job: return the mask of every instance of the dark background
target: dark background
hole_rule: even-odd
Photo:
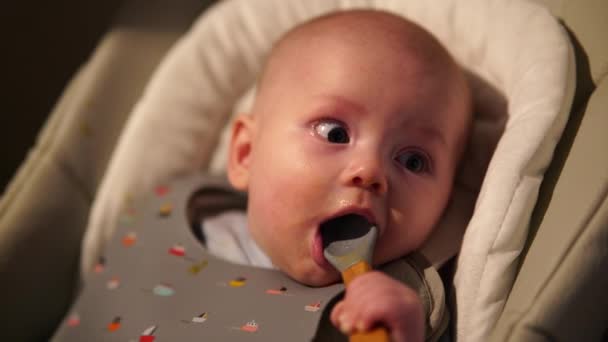
[[[0,136],[0,142],[2,159],[0,170],[0,197],[20,165],[26,157],[29,149],[35,144],[36,137],[67,83],[78,69],[87,59],[112,22],[112,19],[120,6],[121,0],[106,0],[94,2],[69,0],[55,1],[15,1],[7,2],[0,13],[0,27],[2,34],[0,57],[3,89],[1,93],[2,128],[3,132]]]

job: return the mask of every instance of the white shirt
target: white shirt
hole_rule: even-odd
[[[202,223],[202,228],[206,241],[206,246],[209,253],[224,260],[239,264],[248,265],[265,268],[274,268],[270,259],[259,247],[251,237],[248,227],[246,212],[235,210],[231,210],[212,217],[206,218]]]

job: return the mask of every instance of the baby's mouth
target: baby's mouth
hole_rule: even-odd
[[[323,222],[320,227],[320,233],[322,240],[322,248],[323,250],[329,246],[333,242],[347,240],[353,240],[366,235],[374,224],[365,217],[358,214],[348,214],[336,217]]]

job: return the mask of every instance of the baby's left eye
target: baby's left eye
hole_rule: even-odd
[[[332,120],[323,120],[316,122],[313,126],[313,130],[314,128],[316,134],[324,138],[331,143],[342,144],[347,144],[350,140],[349,134],[344,124],[338,121]]]
[[[428,170],[430,165],[427,157],[423,153],[414,151],[408,151],[398,155],[395,159],[397,162],[410,171],[414,173],[419,173],[424,172]]]

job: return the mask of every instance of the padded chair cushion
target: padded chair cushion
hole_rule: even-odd
[[[475,0],[466,1],[448,0],[442,2],[383,0],[321,0],[299,1],[273,0],[243,1],[222,1],[203,15],[189,33],[182,38],[161,64],[127,122],[97,195],[83,244],[82,272],[90,270],[104,244],[109,238],[124,201],[129,197],[148,191],[156,185],[188,173],[209,169],[221,171],[224,164],[221,157],[212,155],[221,147],[221,136],[237,103],[247,108],[246,94],[252,95],[252,87],[272,44],[283,33],[304,20],[335,10],[354,8],[377,8],[400,14],[418,23],[433,33],[471,74],[470,80],[475,94],[476,113],[472,138],[456,183],[451,202],[438,228],[422,252],[438,266],[460,250],[455,281],[457,335],[473,341],[484,341],[501,312],[515,275],[519,256],[527,236],[528,223],[544,173],[563,128],[572,97],[573,60],[567,36],[558,23],[544,8],[527,1]]]

